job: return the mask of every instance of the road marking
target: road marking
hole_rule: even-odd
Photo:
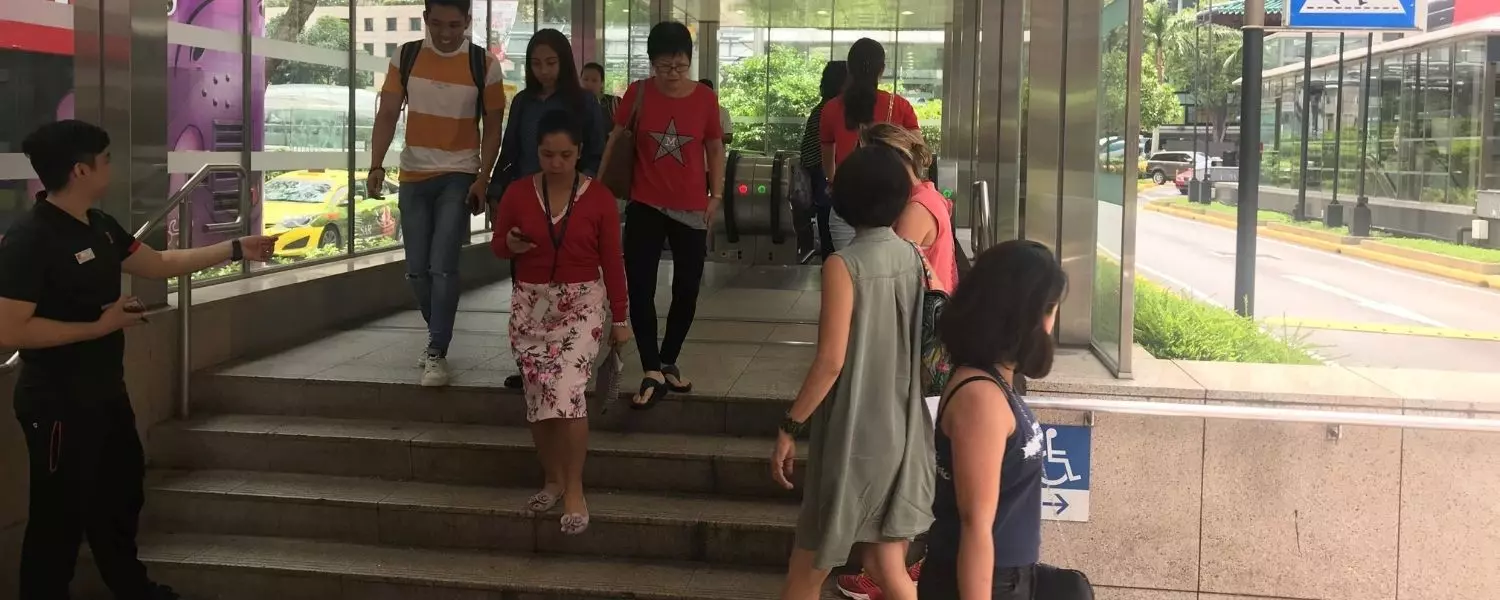
[[[1257,239],[1261,242],[1266,242],[1310,255],[1331,256],[1346,263],[1358,265],[1388,274],[1439,285],[1473,294],[1483,295],[1486,299],[1493,299],[1498,295],[1497,290],[1479,287],[1414,271],[1386,266],[1367,260],[1357,258],[1338,253],[1334,253],[1284,241],[1258,234]],[[1181,222],[1193,223],[1222,232],[1226,230],[1233,232],[1233,229],[1209,223],[1205,223],[1166,213],[1154,213],[1163,217]],[[1142,210],[1143,218],[1151,218],[1143,214],[1149,212]]]
[[[1226,306],[1212,296],[1202,292],[1183,282],[1156,269],[1141,263],[1137,263],[1137,269],[1147,273],[1150,279],[1155,280],[1179,291],[1190,295],[1197,299],[1216,306]]]
[[[1291,328],[1330,330],[1451,339],[1500,342],[1500,332],[1472,331],[1438,327],[1427,327],[1374,323],[1341,322],[1312,319],[1288,318],[1269,318],[1264,321],[1269,324]]]
[[[1445,324],[1409,309],[1392,304],[1376,301],[1332,285],[1303,276],[1287,274],[1284,278],[1315,289],[1356,302],[1360,306],[1426,325],[1435,328],[1448,328]]]

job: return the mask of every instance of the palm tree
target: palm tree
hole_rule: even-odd
[[[1146,37],[1146,43],[1154,57],[1156,74],[1159,82],[1164,82],[1166,78],[1166,48],[1178,23],[1165,0],[1149,0],[1145,3],[1144,10],[1143,32]]]

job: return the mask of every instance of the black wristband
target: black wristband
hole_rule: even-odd
[[[233,239],[231,242],[232,253],[231,251],[231,261],[240,261],[244,259],[243,248],[241,241],[238,239]]]
[[[807,422],[799,422],[794,419],[788,414],[779,426],[779,430],[795,438],[799,436],[807,430]]]

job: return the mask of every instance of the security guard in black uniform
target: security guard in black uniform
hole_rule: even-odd
[[[137,521],[143,504],[144,457],[124,379],[125,328],[145,322],[144,309],[136,299],[121,296],[121,272],[148,278],[171,278],[233,260],[269,260],[275,239],[257,235],[209,247],[159,252],[143,245],[108,214],[91,207],[103,196],[110,182],[109,136],[100,127],[72,120],[46,124],[28,136],[22,146],[44,188],[30,213],[20,218],[0,241],[0,347],[20,348],[23,364],[15,393],[15,412],[24,432],[30,456],[29,517],[21,556],[20,597],[24,600],[67,600],[81,538],[86,535],[102,577],[118,600],[159,600],[179,597],[169,587],[152,584],[136,554]]]

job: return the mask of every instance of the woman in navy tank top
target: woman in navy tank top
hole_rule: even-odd
[[[935,441],[937,473],[933,511],[936,520],[927,537],[928,551],[918,593],[921,600],[1030,600],[1034,597],[1035,571],[1040,556],[1043,438],[1035,415],[1011,386],[1017,374],[1036,379],[1048,375],[1054,358],[1052,331],[1058,305],[1066,287],[1066,278],[1053,254],[1040,243],[1019,240],[1002,243],[979,255],[970,273],[959,284],[939,323],[940,338],[958,366],[939,406]]]

